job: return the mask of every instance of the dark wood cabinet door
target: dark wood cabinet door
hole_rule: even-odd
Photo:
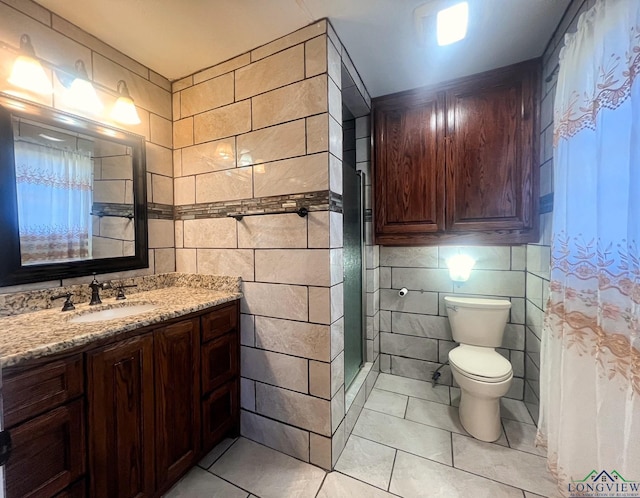
[[[6,490],[8,498],[21,497],[51,497],[62,491],[85,473],[85,441],[82,400],[78,400],[56,408],[11,429],[13,448],[11,456],[6,466]]]
[[[443,126],[444,92],[419,92],[413,91],[374,100],[373,119],[374,147],[374,165],[375,242],[379,244],[400,245],[419,242],[420,234],[441,232],[445,225],[444,169]]]
[[[223,385],[208,395],[202,402],[202,418],[203,452],[207,452],[213,448],[222,438],[224,434],[231,430],[239,431],[239,380],[236,379]]]
[[[158,489],[163,489],[178,479],[194,462],[198,454],[200,447],[200,348],[199,319],[195,318],[164,327],[154,331],[156,431],[156,477]]]
[[[463,80],[447,92],[446,103],[447,109],[446,230],[453,233],[493,231],[495,242],[526,242],[537,221],[536,205],[538,193],[536,169],[537,90],[538,80],[537,62],[528,62],[493,71]]]
[[[239,374],[239,344],[237,332],[232,332],[202,345],[202,391],[203,395],[208,393],[217,387],[235,377]]]
[[[87,354],[89,455],[90,497],[135,497],[150,496],[154,491],[154,465],[155,461],[154,440],[154,403],[153,338],[150,333],[104,347]]]

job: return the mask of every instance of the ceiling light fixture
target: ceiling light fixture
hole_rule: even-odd
[[[465,38],[468,26],[469,10],[468,2],[465,1],[440,10],[437,14],[437,42],[439,46],[449,45],[459,41]]]
[[[88,74],[84,62],[80,59],[75,62],[75,70],[77,74],[72,83],[69,90],[70,94],[69,102],[73,107],[90,112],[94,114],[98,114],[103,110],[104,106],[100,100],[93,85],[89,80]]]
[[[131,97],[126,82],[123,80],[119,80],[117,86],[118,97],[111,112],[111,118],[120,123],[124,124],[135,125],[140,124],[141,121],[138,114],[132,98]]]
[[[35,51],[28,34],[22,34],[20,40],[20,49],[19,54],[14,62],[11,74],[7,81],[13,85],[28,91],[44,95],[53,93],[53,87],[40,62],[36,57]]]

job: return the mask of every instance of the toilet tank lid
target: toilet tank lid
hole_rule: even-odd
[[[446,296],[444,298],[446,304],[455,305],[469,308],[488,309],[508,309],[512,306],[510,300],[500,299],[476,298],[468,297]]]

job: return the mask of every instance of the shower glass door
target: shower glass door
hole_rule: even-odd
[[[349,387],[363,363],[363,271],[363,260],[362,256],[363,246],[362,196],[361,177],[353,165],[344,160],[343,165],[343,237],[344,289],[344,358],[345,388]]]

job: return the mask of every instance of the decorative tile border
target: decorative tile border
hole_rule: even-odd
[[[147,215],[149,219],[155,219],[174,220],[174,206],[172,205],[149,202],[147,205]]]
[[[284,211],[294,212],[303,206],[310,211],[325,211],[330,209],[331,202],[328,190],[314,192],[277,196],[265,197],[219,202],[175,206],[174,215],[175,220],[214,218],[223,218],[232,213],[272,213]]]

